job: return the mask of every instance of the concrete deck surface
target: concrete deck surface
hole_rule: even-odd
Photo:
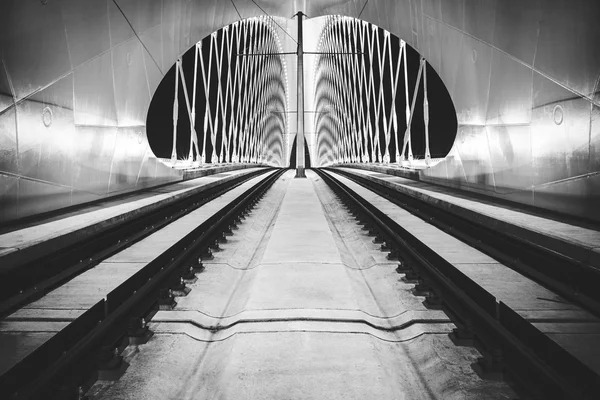
[[[501,301],[528,320],[533,321],[538,328],[593,370],[600,374],[599,352],[600,346],[600,319],[590,313],[474,248],[471,247],[447,233],[426,222],[362,186],[339,174],[334,173],[335,178],[339,180],[402,226],[406,230],[495,297],[497,301]]]
[[[107,200],[78,208],[77,211],[69,211],[62,215],[49,218],[36,223],[28,223],[21,227],[0,231],[0,271],[9,269],[35,259],[40,259],[46,254],[53,252],[132,219],[151,212],[159,208],[208,189],[220,183],[254,172],[261,168],[248,168],[240,170],[222,172],[135,193],[120,198]]]
[[[454,189],[442,187],[393,175],[354,168],[338,168],[342,171],[361,176],[437,206],[447,211],[493,228],[498,231],[561,253],[567,256],[600,269],[600,232],[596,230],[547,218],[496,203],[492,200],[485,202],[466,193],[459,196]]]
[[[0,322],[0,373],[5,371],[37,348],[57,332],[107,295],[107,294],[163,253],[178,241],[259,181],[264,180],[270,173],[253,178],[157,231],[113,256],[105,260],[95,267],[81,274],[37,300],[8,316]]]
[[[199,275],[188,297],[180,298],[174,311],[160,311],[153,318],[151,328],[155,334],[146,345],[128,348],[126,358],[130,366],[118,382],[98,382],[88,394],[94,399],[343,399],[505,399],[515,394],[504,383],[483,381],[470,368],[480,354],[474,349],[454,346],[447,335],[454,326],[443,312],[427,309],[411,291],[412,285],[403,282],[394,270],[395,264],[387,259],[343,209],[333,207],[336,201],[331,192],[313,172],[307,171],[308,179],[293,179],[291,170],[278,181],[211,262],[205,263],[206,271]]]

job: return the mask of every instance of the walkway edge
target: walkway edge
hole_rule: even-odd
[[[382,179],[367,173],[375,171],[353,168],[335,167],[338,169],[355,175],[359,175],[371,181],[393,189],[399,192],[426,202],[431,205],[442,209],[455,215],[495,229],[509,235],[537,246],[548,249],[572,259],[591,266],[600,270],[600,246],[594,247],[581,243],[570,242],[559,237],[546,234],[524,226],[516,225],[470,209],[434,197],[404,185]],[[390,175],[390,179],[397,176]]]

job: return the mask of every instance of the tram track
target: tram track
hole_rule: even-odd
[[[143,212],[137,217],[124,219],[108,229],[100,231],[63,248],[59,248],[39,258],[2,268],[0,275],[0,319],[20,307],[37,299],[70,279],[95,266],[110,256],[119,252],[176,220],[192,212],[213,199],[268,170],[261,169],[214,184],[197,194],[184,197],[150,212]]]
[[[227,238],[269,188],[286,171],[271,171],[233,185],[217,208],[214,198],[203,203],[207,208],[201,223],[188,225],[169,247],[111,290],[76,318],[71,320],[49,340],[0,377],[0,397],[10,399],[41,398],[83,398],[95,380],[118,382],[110,393],[117,393],[130,385],[133,376],[146,376],[138,364],[125,380],[118,379],[127,367],[123,354],[144,343],[154,334],[159,337],[142,352],[146,361],[170,337],[185,336],[207,345],[219,342],[224,349],[251,335],[261,344],[266,336],[307,334],[319,339],[334,334],[351,343],[351,336],[368,336],[389,344],[411,341],[424,335],[443,337],[451,345],[475,347],[467,353],[483,355],[472,367],[483,379],[504,380],[522,396],[526,393],[533,399],[593,399],[600,386],[598,378],[588,367],[550,339],[502,298],[450,261],[389,211],[401,207],[382,196],[332,170],[316,170],[323,182],[318,183],[312,171],[309,178],[318,186],[322,204],[339,210],[328,223],[342,243],[330,240],[323,261],[335,254],[333,243],[348,263],[295,264],[295,258],[284,248],[294,242],[289,250],[307,260],[312,258],[299,249],[312,238],[295,236],[303,215],[316,215],[315,198],[310,209],[296,210],[293,225],[289,221],[291,207],[301,207],[299,191],[287,196],[287,209],[277,211],[286,183],[282,184],[259,219],[258,227],[242,226],[242,236],[260,232],[252,246],[239,247],[244,239],[236,234],[229,255],[208,265],[203,275],[204,264]],[[363,244],[350,251],[349,247],[364,241],[372,246],[369,237],[355,238],[351,232],[367,232],[377,245],[373,259],[359,257]],[[239,266],[218,268],[236,248],[240,249]],[[314,221],[298,230],[314,234]],[[216,293],[234,282],[229,295]],[[254,261],[258,247],[264,247],[265,255]],[[399,301],[405,304],[419,302],[420,308],[400,306]],[[221,362],[219,350],[209,353]],[[193,215],[193,211],[180,219],[182,224]],[[419,225],[430,225],[430,220],[421,218]],[[376,268],[368,279],[362,272]],[[196,354],[181,362],[194,363]],[[155,369],[162,361],[157,360],[151,364]],[[275,228],[269,229],[280,212]],[[455,354],[468,354],[455,347]],[[390,263],[382,262],[388,252]],[[552,303],[559,298],[546,296]]]
[[[135,237],[138,241],[152,234],[167,224],[187,215],[204,205],[215,203],[222,194],[232,192],[235,188],[239,193],[224,203],[212,208],[217,211],[182,237],[173,238],[173,242],[166,250],[127,279],[115,285],[114,289],[59,331],[10,369],[0,376],[0,397],[10,399],[47,398],[79,398],[84,384],[98,370],[118,371],[121,358],[118,351],[132,341],[145,341],[148,335],[147,320],[158,308],[167,309],[175,305],[175,295],[185,294],[186,282],[195,281],[195,273],[203,271],[202,258],[210,256],[211,248],[217,249],[235,227],[285,170],[264,170],[242,179],[236,179],[214,188],[201,196],[187,199],[181,203],[168,207],[172,217],[162,215],[168,210],[162,210],[152,218],[167,221],[161,225],[155,224],[153,231],[140,233]],[[121,247],[101,248],[102,255],[96,261],[116,253],[131,245],[131,241]],[[148,224],[148,219],[137,221],[134,225],[137,229]],[[93,265],[86,268],[79,268],[79,272],[90,270]],[[133,231],[133,225],[128,230]]]
[[[350,173],[342,169],[335,169],[335,172],[371,190],[414,215],[444,231],[456,237],[460,240],[500,261],[505,265],[527,276],[569,300],[582,306],[596,315],[600,315],[600,293],[597,289],[600,284],[600,271],[584,262],[562,254],[554,250],[499,232],[495,229],[453,214],[422,200],[369,180],[362,176]]]
[[[334,169],[316,171],[338,196],[340,200],[382,247],[382,250],[390,251],[390,256],[399,260],[397,272],[404,275],[403,280],[415,283],[415,292],[426,296],[425,304],[429,307],[446,311],[458,328],[451,334],[455,343],[461,345],[473,345],[484,355],[475,367],[483,376],[510,379],[530,393],[533,398],[579,399],[594,398],[600,389],[600,379],[592,370],[537,329],[534,324],[524,318],[504,302],[498,299],[476,280],[461,271],[430,247],[417,235],[402,226],[401,222],[390,217],[371,201],[350,188],[348,182],[352,182],[371,191],[419,217],[429,224],[443,224],[444,218],[439,211],[430,210],[415,200],[398,200],[389,188],[359,179]],[[496,255],[507,251],[503,244],[489,253]],[[492,247],[482,235],[478,243]],[[467,235],[462,230],[456,236],[462,239]],[[459,225],[453,223],[452,234],[456,233]],[[521,255],[525,246],[521,245],[519,249]],[[529,255],[520,258],[534,257]]]

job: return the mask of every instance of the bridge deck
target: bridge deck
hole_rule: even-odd
[[[336,174],[336,178],[342,182],[394,220],[410,233],[495,297],[497,301],[501,301],[529,321],[541,331],[568,351],[597,373],[600,371],[600,321],[597,317],[483,253],[426,222],[371,191],[344,177]]]
[[[476,198],[466,192],[460,193],[456,190],[384,173],[352,168],[340,168],[350,173],[363,176],[372,181],[380,183],[404,193],[418,198],[441,207],[445,210],[468,219],[493,227],[499,231],[556,251],[600,269],[600,231],[532,214],[521,209],[499,204],[493,200],[485,201],[481,198]]]
[[[512,392],[503,383],[482,381],[472,370],[459,367],[466,360],[475,361],[475,351],[469,348],[455,347],[447,336],[453,325],[440,310],[426,310],[421,299],[410,292],[412,285],[402,282],[394,267],[345,212],[322,181],[308,170],[308,179],[291,179],[293,172],[288,172],[272,189],[211,262],[205,264],[206,270],[191,287],[192,291],[172,311],[158,311],[150,325],[155,336],[129,359],[130,367],[118,382],[98,384],[90,392],[101,398],[125,398],[134,387],[139,398],[243,398],[262,399],[285,398],[451,398],[459,393],[473,399],[485,391],[492,399]],[[445,362],[430,362],[443,357]],[[454,385],[459,380],[465,387]],[[353,256],[362,252],[363,258]]]
[[[266,176],[262,175],[250,180],[161,229],[109,258],[47,294],[40,299],[29,304],[0,321],[0,374],[6,371],[86,311],[122,283],[158,257],[175,243],[240,195]]]
[[[221,168],[210,171],[204,171],[207,175],[201,177],[156,188],[152,188],[115,199],[111,199],[91,205],[82,206],[76,210],[67,212],[22,226],[16,226],[10,229],[5,227],[0,233],[0,271],[25,263],[29,260],[42,258],[45,254],[53,252],[105,230],[123,222],[131,220],[146,213],[150,213],[158,208],[172,203],[182,198],[199,193],[217,184],[255,171],[257,168],[228,171]]]
[[[122,353],[128,367],[119,381],[99,381],[87,392],[91,399],[138,397],[142,398],[376,398],[514,398],[514,392],[506,383],[481,379],[471,367],[481,355],[475,348],[456,346],[447,335],[456,327],[444,311],[427,309],[420,294],[394,270],[396,266],[345,209],[329,187],[313,171],[307,171],[308,179],[293,179],[294,171],[288,171],[273,185],[212,260],[207,262],[197,281],[188,285],[191,290],[185,297],[178,297],[175,309],[156,312],[149,326],[154,334],[146,344],[128,346]],[[346,178],[339,178],[428,246],[597,372],[600,368],[596,344],[600,336],[600,323],[597,318],[509,268]],[[251,185],[254,179],[159,230],[0,322],[0,347],[6,358],[0,372],[48,339],[116,285],[141,268],[222,206],[223,199],[231,201],[237,192]]]

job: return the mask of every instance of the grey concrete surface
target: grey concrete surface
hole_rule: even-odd
[[[588,327],[595,333],[600,320],[583,309],[495,260],[426,222],[371,191],[338,174],[333,174],[339,180],[386,214],[419,240],[445,259],[495,297],[497,301],[503,302],[525,318],[532,317],[542,331],[595,371],[600,372],[600,367],[593,353],[584,350],[591,347],[600,347],[600,336],[589,334]],[[570,329],[561,336],[554,335],[557,324]],[[573,322],[584,322],[584,325],[573,325]],[[582,340],[572,340],[577,334]]]
[[[595,230],[543,217],[505,205],[470,197],[465,193],[459,194],[457,190],[408,179],[398,176],[381,173],[385,168],[370,166],[370,171],[353,168],[340,168],[345,171],[363,177],[439,207],[446,211],[491,227],[499,231],[546,248],[550,248],[567,256],[600,269],[600,232]]]
[[[93,399],[406,399],[505,399],[514,397],[514,393],[505,383],[481,380],[470,367],[480,355],[475,349],[454,346],[447,335],[454,326],[443,312],[426,309],[411,291],[413,286],[402,281],[394,266],[342,208],[336,206],[332,193],[311,171],[307,171],[308,179],[290,179],[291,170],[278,181],[228,240],[191,287],[192,291],[171,311],[159,311],[150,322],[154,335],[146,345],[129,346],[124,354],[130,367],[117,382],[99,381],[87,394]]]
[[[0,233],[0,270],[6,270],[43,257],[48,254],[77,243],[97,234],[136,218],[150,213],[161,207],[202,192],[218,184],[255,171],[260,168],[248,168],[234,171],[221,172],[217,175],[208,175],[190,180],[134,194],[123,198],[108,200],[101,203],[84,207],[76,212],[68,212],[60,218],[51,218],[27,225],[19,229],[7,231]]]
[[[3,351],[0,360],[0,370],[9,368],[36,349],[42,343],[39,339],[39,335],[23,335],[24,332],[39,332],[46,340],[90,307],[105,297],[111,291],[157,257],[207,219],[233,201],[246,190],[265,178],[268,174],[253,178],[134,244],[123,251],[105,260],[95,267],[81,274],[37,300],[7,316],[0,324],[0,347]]]

